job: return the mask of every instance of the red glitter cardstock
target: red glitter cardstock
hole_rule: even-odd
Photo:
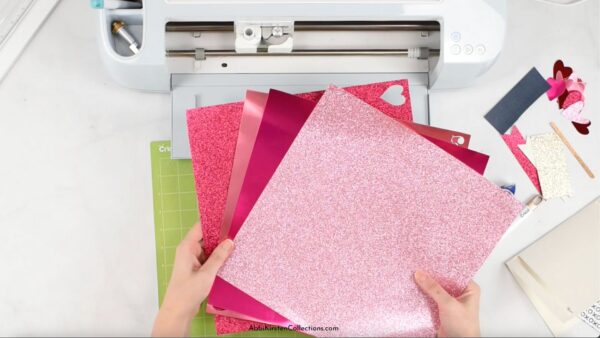
[[[341,89],[334,88],[327,91],[309,118],[236,237],[236,250],[220,273],[222,278],[291,321],[302,326],[337,326],[340,330],[330,333],[341,336],[433,335],[436,317],[435,307],[418,289],[413,280],[414,271],[420,268],[430,272],[454,295],[459,295],[522,207],[515,199],[422,137]]]
[[[203,233],[204,249],[207,254],[211,253],[218,244],[220,239],[221,223],[224,212],[240,124],[243,106],[243,102],[219,105],[189,110],[187,114],[188,130],[193,168],[194,172],[198,204]]]

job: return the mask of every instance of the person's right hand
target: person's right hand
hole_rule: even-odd
[[[422,291],[430,297],[437,303],[438,307],[441,324],[437,336],[440,337],[480,337],[479,318],[479,311],[480,289],[477,284],[471,281],[461,296],[457,298],[451,296],[433,279],[426,273],[418,270],[415,274],[415,281]]]

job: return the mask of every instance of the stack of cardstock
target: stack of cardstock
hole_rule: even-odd
[[[228,104],[199,108],[188,111],[188,127],[193,168],[195,174],[199,208],[204,236],[205,250],[209,255],[219,242],[225,202],[228,198],[228,185],[230,181],[233,165],[244,102],[236,102]],[[381,83],[377,83],[346,88],[350,92],[376,108],[399,120],[412,121],[411,100],[406,79]],[[248,330],[254,323],[232,319],[230,317],[216,316],[217,333],[221,334]],[[391,86],[402,86],[403,105],[395,106],[380,98]],[[323,92],[299,94],[299,96],[314,101],[318,101]]]
[[[430,305],[411,279],[417,268],[431,271],[455,296],[461,292],[521,208],[520,204],[495,186],[419,135],[341,90],[332,88],[322,98],[251,211],[236,238],[236,251],[219,276],[301,327],[338,327],[333,334],[342,336],[412,334],[434,334],[435,320]]]
[[[304,96],[314,101],[294,97],[280,92],[272,91],[267,99],[258,93],[249,93],[244,110],[238,104],[233,107],[242,111],[242,116],[233,116],[241,119],[235,132],[239,132],[239,137],[233,151],[228,150],[227,154],[236,153],[231,155],[230,170],[236,177],[230,176],[225,184],[219,183],[219,175],[220,171],[206,165],[206,158],[210,158],[210,154],[205,154],[202,160],[194,159],[196,169],[204,172],[203,176],[197,175],[200,179],[205,178],[203,182],[199,180],[199,185],[205,184],[213,187],[212,192],[219,191],[215,186],[225,186],[230,183],[229,193],[219,195],[225,200],[225,205],[219,210],[225,210],[220,227],[223,234],[228,233],[232,238],[241,227],[242,234],[247,225],[241,226],[248,215],[256,209],[255,204],[266,194],[262,192],[269,182],[273,182],[275,178],[271,179],[273,173],[277,174],[281,169],[277,169],[279,164],[285,156],[284,163],[289,156],[285,154],[299,132],[300,137],[306,128],[302,128],[305,120],[311,116],[312,107],[320,94],[308,94]],[[222,279],[218,279],[211,295],[211,300],[215,300],[221,313],[246,319],[257,320],[267,323],[285,326],[295,323],[299,323],[298,319],[288,321],[289,314],[284,316],[274,311],[275,307],[266,305],[263,299],[258,299],[251,293],[246,294],[233,283],[228,283]],[[475,172],[455,159],[458,158],[466,164],[482,173],[487,161],[487,156],[432,138],[436,134],[440,139],[449,135],[440,136],[440,130],[434,130],[422,131],[426,127],[415,126],[411,124],[401,124],[378,112],[373,108],[376,104],[367,105],[349,94],[352,90],[348,89],[343,92],[351,98],[360,102],[391,122],[401,130],[409,130],[411,134],[417,136],[419,141],[428,146],[427,150],[434,149],[443,154],[464,171],[486,182],[489,190],[498,193],[499,189],[491,190],[490,186],[494,187]],[[192,130],[208,130],[208,128],[193,129],[198,120],[193,118],[200,116],[200,120],[219,120],[212,114],[214,107],[189,112],[191,144],[194,151],[194,143],[206,138],[208,133],[193,133]],[[354,111],[349,110],[342,113],[346,115],[343,119],[340,114],[336,115],[338,127],[343,127],[347,119],[354,119]],[[211,193],[210,189],[201,190],[199,186],[198,192],[200,205],[202,206],[202,200],[207,198],[205,192]],[[356,164],[368,157],[362,156],[357,152]],[[393,117],[402,116],[394,113],[394,109],[387,107],[383,107],[393,112],[387,114]],[[455,291],[464,287],[459,280],[454,286]],[[415,130],[421,129],[420,132],[425,136],[421,136],[410,130],[411,125]],[[468,134],[462,136],[450,135],[450,140],[467,136],[468,145]],[[338,137],[349,136],[342,128],[341,133]],[[212,141],[207,140],[200,148],[208,149],[206,145]],[[519,208],[513,199],[509,199],[515,209]],[[377,91],[371,91],[371,102],[378,102],[372,98]],[[212,222],[214,228],[204,232],[215,233],[214,222]],[[493,238],[497,233],[493,230],[488,238]],[[403,154],[403,147],[399,147],[396,152]],[[207,199],[214,201],[220,199],[213,196]],[[447,286],[451,286],[454,279],[450,278]],[[309,322],[301,322],[302,325],[314,325]],[[252,135],[256,135],[255,142],[252,142]],[[249,149],[253,150],[252,155],[248,156]],[[292,114],[282,114],[282,106],[284,111]],[[352,136],[360,139],[361,134]],[[292,199],[289,206],[296,204]],[[456,175],[456,173],[446,173],[445,175]],[[240,186],[241,178],[244,174],[243,182]],[[229,229],[229,219],[233,221]],[[508,197],[502,192],[499,196]],[[501,219],[506,225],[510,222]],[[293,148],[299,142],[295,140]],[[231,142],[227,142],[227,146],[231,147]],[[231,297],[222,297],[226,293]],[[436,181],[435,177],[427,180]],[[203,218],[203,226],[207,227]],[[213,297],[221,294],[221,298]],[[319,105],[326,101],[320,100]],[[264,111],[263,117],[259,111]],[[487,242],[494,244],[495,240]],[[234,137],[227,137],[228,141]],[[260,119],[260,128],[257,127]],[[383,87],[381,83],[377,87]],[[235,192],[239,192],[237,198]],[[222,168],[227,168],[226,164]],[[231,186],[235,186],[232,191]],[[236,204],[234,208],[231,204]],[[421,300],[425,299],[421,295]],[[429,324],[429,329],[433,328]],[[431,133],[428,137],[427,132]],[[243,172],[246,167],[246,173]],[[324,124],[324,128],[328,125]]]
[[[561,335],[576,321],[578,316],[586,310],[600,298],[600,257],[597,250],[600,239],[600,199],[597,199],[579,212],[511,259],[506,263],[515,279],[530,299],[555,336]]]
[[[262,119],[265,123],[256,137],[257,141],[253,144],[252,163],[248,164],[238,164],[238,160],[245,158],[239,151],[245,149],[240,147],[239,139],[232,176],[242,176],[246,175],[252,179],[244,183],[242,187],[234,224],[229,228],[229,224],[224,224],[225,229],[229,229],[228,234],[230,238],[234,238],[246,217],[297,134],[302,125],[312,110],[313,104],[305,101],[304,109],[297,110],[293,112],[286,111],[291,99],[302,102],[303,101],[295,98],[288,98],[289,94],[273,91],[269,95],[269,109],[264,114]],[[225,314],[244,319],[250,319],[279,325],[290,324],[286,319],[271,311],[263,312],[264,306],[249,297],[222,280],[218,279],[209,301],[213,311],[219,313],[216,309],[229,309]],[[485,155],[455,146],[434,137],[450,140],[455,137],[454,133],[436,128],[421,126],[408,122],[401,122],[406,126],[414,130],[419,130],[421,134],[442,149],[476,170],[482,173],[488,159]],[[240,132],[240,139],[245,131],[245,122],[251,119],[244,119],[245,115],[259,116],[255,111],[248,112],[244,110]],[[255,107],[247,102],[256,98],[257,93],[249,92],[246,106]],[[231,304],[231,295],[236,292],[237,304]],[[239,167],[247,167],[246,173],[234,171]],[[249,306],[256,307],[256,310],[250,310]],[[464,135],[464,139],[469,139],[469,135]],[[258,100],[266,104],[266,101]],[[300,103],[297,107],[303,107]]]

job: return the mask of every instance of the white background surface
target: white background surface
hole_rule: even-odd
[[[63,0],[0,86],[0,335],[148,335],[158,306],[157,297],[149,145],[152,140],[170,139],[170,100],[168,95],[136,92],[119,87],[108,76],[102,67],[95,38],[96,18],[87,1]],[[550,131],[547,122],[556,120],[594,170],[600,175],[599,137],[600,107],[596,94],[600,90],[599,29],[599,2],[590,0],[576,7],[555,7],[533,1],[511,0],[509,29],[505,52],[479,85],[467,89],[435,94],[432,99],[432,121],[435,125],[463,130],[473,134],[473,149],[493,155],[486,176],[497,183],[517,182],[521,201],[533,193],[533,187],[495,131],[481,118],[533,65],[549,77],[554,59],[563,58],[589,83],[586,114],[593,122],[591,136],[581,137],[558,114],[556,104],[541,98],[518,123],[524,135]],[[576,195],[567,201],[555,200],[546,203],[527,219],[514,225],[476,276],[482,287],[481,322],[483,335],[506,336],[545,336],[551,334],[502,263],[600,194],[600,182],[590,180],[569,155],[570,170]],[[595,333],[582,324],[572,332],[592,337]]]

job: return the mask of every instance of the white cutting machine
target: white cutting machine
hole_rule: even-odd
[[[381,0],[369,1],[347,0],[143,0],[141,9],[105,9],[100,11],[99,40],[106,67],[115,80],[124,86],[142,90],[173,92],[173,118],[172,153],[174,158],[186,158],[190,156],[184,112],[189,108],[242,100],[247,88],[259,90],[275,88],[290,92],[299,92],[320,89],[331,83],[342,86],[404,78],[409,78],[415,121],[427,124],[429,90],[467,86],[491,67],[503,47],[506,23],[506,0]]]

